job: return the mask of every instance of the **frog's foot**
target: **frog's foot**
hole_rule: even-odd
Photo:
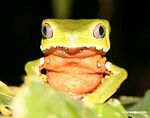
[[[90,48],[84,47],[73,48],[59,47],[51,47],[50,49],[45,51],[46,55],[45,60],[45,62],[42,68],[46,69],[46,73],[48,78],[48,84],[52,87],[61,92],[66,93],[74,97],[74,98],[78,98],[80,99],[86,95],[86,94],[91,93],[97,89],[97,87],[101,86],[104,76],[109,75],[110,71],[107,70],[105,66],[106,62],[106,58],[102,56],[106,53],[102,50],[98,50],[94,47],[88,47]]]

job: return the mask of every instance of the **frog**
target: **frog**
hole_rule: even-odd
[[[108,61],[105,55],[110,48],[110,34],[111,30],[110,25],[108,20],[102,19],[53,19],[49,18],[51,19],[46,19],[42,21],[41,32],[41,43],[40,48],[43,53],[43,57],[32,61],[27,62],[25,65],[26,76],[36,76],[40,77],[43,82],[47,84],[52,88],[60,92],[70,96],[75,99],[82,101],[86,103],[103,103],[109,99],[118,89],[121,85],[126,79],[128,74],[125,69],[114,64]]]

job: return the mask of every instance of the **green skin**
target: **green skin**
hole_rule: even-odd
[[[68,48],[79,49],[77,48],[84,47],[95,47],[97,51],[98,50],[102,50],[103,56],[110,48],[110,40],[109,42],[110,27],[108,21],[99,19],[94,19],[88,20],[86,19],[80,20],[60,19],[62,20],[54,19],[47,19],[42,22],[43,32],[43,36],[41,41],[41,45],[40,47],[43,52],[43,53],[47,54],[47,50],[50,50],[50,47],[54,47],[58,46],[63,47],[63,49]],[[120,86],[123,81],[127,78],[127,72],[126,70],[115,65],[107,61],[105,64],[106,69],[112,73],[108,77],[105,76],[102,85],[92,92],[85,95],[83,99],[82,100],[86,103],[92,103],[90,104],[97,103],[102,103],[106,101],[111,95],[113,95]],[[47,75],[41,73],[40,67],[44,64],[44,57],[41,58],[33,61],[28,62],[25,66],[25,70],[27,74],[27,76],[31,76],[33,75],[40,76],[43,81],[47,81]],[[99,24],[105,29],[103,30],[102,31],[100,35],[99,30],[100,29],[95,28],[98,27],[99,28]],[[45,27],[44,28],[45,24],[50,26],[50,28]],[[75,53],[79,53],[76,50],[75,51]]]

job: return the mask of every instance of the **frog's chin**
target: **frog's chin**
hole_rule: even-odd
[[[95,47],[90,46],[92,47],[85,47],[87,46],[81,47],[72,47],[74,48],[68,47],[57,46],[55,47],[50,47],[50,48],[43,51],[45,54],[46,55],[52,54],[58,56],[66,58],[85,58],[96,55],[98,54],[102,56],[106,53],[104,49],[102,48],[103,49],[98,49]]]

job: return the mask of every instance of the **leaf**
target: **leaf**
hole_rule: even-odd
[[[133,97],[126,97],[126,102],[127,103],[129,104],[128,105],[126,104],[125,105],[127,112],[129,115],[130,116],[133,118],[150,118],[150,90],[147,90],[143,98]],[[125,101],[125,99],[123,100],[120,101]],[[128,103],[132,103],[133,104],[130,104]],[[124,102],[122,102],[124,103],[126,103]]]
[[[75,100],[69,96],[63,94],[53,89],[48,85],[42,82],[40,78],[36,76],[29,76],[26,78],[27,80],[20,89],[14,100],[12,105],[13,111],[13,118],[127,118],[127,113],[126,115],[125,110],[118,100],[114,99],[109,100],[107,103],[96,104],[90,105],[80,101],[76,100]]]
[[[97,115],[101,118],[127,118],[128,117],[126,113],[124,108],[119,101],[120,100],[114,99],[110,99],[108,102],[100,104],[95,105],[95,110]]]
[[[94,118],[95,116],[94,112],[87,107],[82,104],[78,101],[74,100],[68,96],[67,96],[56,91],[46,84],[41,82],[39,77],[34,76],[32,79],[27,79],[31,81],[29,81],[21,87],[12,105],[13,108],[14,118]]]
[[[10,105],[14,95],[13,94],[13,93],[9,87],[7,85],[0,81],[0,111],[1,115],[0,113],[1,117],[8,116],[10,116],[12,113],[10,109]]]

